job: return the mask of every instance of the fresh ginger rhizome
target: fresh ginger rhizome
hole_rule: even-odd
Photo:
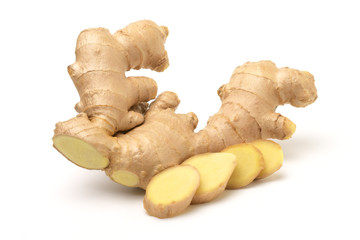
[[[266,138],[289,139],[295,131],[295,124],[287,118],[276,112],[277,106],[289,103],[296,107],[304,107],[316,100],[317,94],[313,77],[310,73],[289,68],[278,68],[271,61],[249,62],[236,68],[228,83],[220,87],[218,91],[222,104],[218,112],[210,118],[206,127],[199,132],[194,133],[198,120],[194,113],[180,114],[174,112],[180,101],[174,92],[163,92],[157,96],[157,84],[153,79],[146,77],[126,77],[125,72],[131,69],[145,68],[160,72],[165,70],[169,65],[168,57],[164,45],[169,32],[167,27],[158,25],[151,21],[146,20],[133,23],[113,34],[103,28],[87,29],[80,33],[76,46],[76,61],[68,67],[68,71],[80,95],[80,101],[74,106],[79,115],[69,120],[57,123],[53,140],[55,148],[72,162],[84,168],[104,170],[113,181],[128,186],[146,188],[152,178],[165,169],[179,165],[187,159],[195,155],[211,152],[219,152],[232,145]],[[149,106],[147,102],[155,99]]]

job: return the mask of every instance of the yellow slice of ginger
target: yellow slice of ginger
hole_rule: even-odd
[[[236,157],[237,164],[231,177],[228,183],[226,188],[231,189],[235,189],[243,187],[251,183],[259,174],[263,170],[264,166],[264,161],[262,153],[254,146],[250,144],[244,143],[237,144],[226,148],[221,152],[231,153],[235,155]]]
[[[259,179],[267,177],[271,175],[275,172],[280,169],[283,163],[283,152],[281,146],[277,143],[273,141],[269,140],[264,140],[260,139],[250,143],[253,145],[261,152],[264,158],[264,164],[265,162],[264,168],[259,174],[256,179]]]
[[[207,153],[203,154],[196,155],[184,161],[181,165],[189,165],[195,167],[199,171],[200,175],[200,185],[196,192],[194,197],[191,203],[200,203],[209,202],[223,192],[234,169],[236,165],[236,158],[233,154],[229,153]]]
[[[184,211],[190,204],[193,197],[200,184],[200,176],[197,170],[193,167],[180,165],[166,169],[153,177],[147,186],[144,201],[144,207],[150,215],[160,218],[165,218],[177,215]]]

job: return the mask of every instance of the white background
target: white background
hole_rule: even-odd
[[[360,7],[353,1],[176,1],[2,1],[0,5],[0,46],[1,112],[0,235],[0,239],[156,239],[280,239],[360,239],[358,228],[360,220],[359,195],[359,103]],[[286,66],[311,72],[315,76],[319,99],[312,105],[300,110],[286,105],[278,110],[297,124],[297,131],[291,140],[281,142],[285,156],[284,166],[271,177],[254,183],[241,190],[228,190],[214,201],[200,205],[193,205],[182,215],[169,219],[158,219],[147,215],[142,204],[144,191],[121,186],[109,180],[103,172],[84,170],[69,162],[53,148],[51,140],[55,123],[75,116],[74,104],[80,99],[65,68],[75,60],[74,50],[77,36],[84,29],[92,27],[107,27],[113,32],[140,19],[148,19],[169,27],[170,33],[166,43],[171,65],[164,73],[155,73],[147,70],[131,71],[128,75],[145,75],[156,79],[160,92],[167,90],[176,92],[182,101],[178,109],[178,113],[195,112],[200,120],[198,130],[204,126],[208,117],[216,112],[220,106],[217,88],[228,81],[235,67],[249,61],[272,60],[280,67]]]

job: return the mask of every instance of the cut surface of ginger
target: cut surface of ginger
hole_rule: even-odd
[[[144,207],[150,215],[161,218],[171,217],[179,214],[185,210],[189,206],[194,195],[200,183],[200,176],[198,171],[194,167],[188,166],[176,166],[167,169],[154,176],[147,187],[144,202]]]
[[[118,170],[113,172],[111,178],[116,182],[129,187],[133,187],[137,185],[139,181],[139,177],[135,174],[129,171],[125,170]]]
[[[269,140],[266,140],[260,139],[250,143],[253,145],[261,152],[264,158],[264,164],[265,162],[264,168],[259,174],[256,179],[259,179],[267,177],[271,175],[275,172],[280,169],[283,163],[283,152],[281,146],[277,143],[273,141]]]
[[[102,169],[106,168],[109,164],[109,159],[105,157],[97,150],[90,144],[82,140],[75,137],[64,135],[58,135],[53,138],[53,143],[55,148],[60,152],[68,159],[72,162],[81,167],[88,169]]]
[[[236,157],[237,164],[232,175],[231,176],[227,185],[226,188],[231,189],[235,189],[243,187],[249,184],[257,177],[264,167],[264,161],[262,153],[254,146],[250,144],[244,143],[233,145],[223,150],[222,152],[233,153]]]
[[[189,165],[195,167],[199,171],[200,175],[200,185],[196,192],[192,201],[192,203],[200,203],[209,202],[223,192],[234,169],[236,165],[236,158],[233,154],[229,153],[207,153],[203,154],[196,155],[184,161],[181,165]]]

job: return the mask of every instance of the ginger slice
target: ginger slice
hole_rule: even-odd
[[[264,168],[259,174],[256,179],[259,179],[267,177],[271,175],[275,172],[280,169],[283,163],[283,152],[281,146],[277,143],[273,141],[270,140],[266,140],[260,139],[250,143],[253,145],[261,152],[264,158],[264,162],[265,164]]]
[[[160,218],[165,218],[177,215],[184,211],[190,204],[193,197],[200,184],[200,176],[198,171],[193,166],[181,166],[181,165],[166,169],[153,177],[147,186],[144,201],[144,207],[150,215]]]
[[[94,147],[90,144],[78,138],[70,136],[64,135],[58,135],[53,138],[54,147],[68,159],[72,162],[81,167],[88,169],[102,169],[106,168],[109,164],[109,159],[105,157]]]
[[[243,187],[251,183],[259,174],[263,170],[264,166],[264,161],[262,153],[254,146],[246,143],[233,145],[221,151],[223,152],[235,154],[236,158],[237,164],[232,174],[226,187],[228,189],[235,189]]]
[[[229,153],[206,153],[193,156],[182,163],[182,165],[189,165],[195,167],[199,171],[200,175],[200,185],[196,192],[192,201],[193,204],[209,202],[220,194],[224,191],[230,177],[236,165],[236,158],[233,154]]]

